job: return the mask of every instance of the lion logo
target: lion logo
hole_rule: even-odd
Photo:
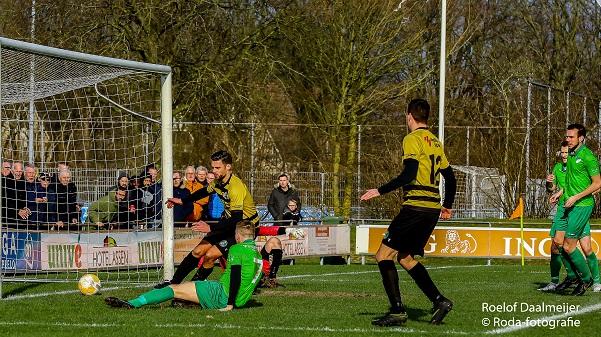
[[[465,235],[473,241],[473,245],[468,239],[462,240],[457,230],[447,230],[445,237],[445,247],[441,251],[441,253],[448,253],[452,254],[457,253],[462,253],[464,254],[469,253],[473,253],[477,247],[477,243],[474,237],[469,233]]]

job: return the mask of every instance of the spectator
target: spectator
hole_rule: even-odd
[[[1,218],[3,224],[7,224],[11,221],[8,221],[9,218],[14,218],[15,216],[11,213],[14,213],[14,210],[10,211],[8,207],[11,202],[9,202],[9,191],[8,186],[10,181],[11,183],[13,179],[12,172],[12,166],[11,162],[4,161],[2,162],[1,181],[1,186],[2,188],[1,193],[2,220]]]
[[[146,174],[144,175],[150,176],[151,184],[147,190],[153,195],[152,206],[152,213],[155,221],[161,219],[162,209],[162,184],[158,178],[158,170],[153,162],[152,164],[147,165],[145,170]]]
[[[62,171],[63,170],[69,170],[69,166],[67,162],[58,162],[57,165],[57,172],[56,174],[51,176],[51,186],[52,189],[55,189],[56,185],[60,183],[59,182],[58,173]]]
[[[134,222],[136,219],[135,205],[133,208],[130,208],[130,200],[133,194],[130,188],[130,179],[126,172],[120,171],[118,177],[116,190],[121,189],[126,190],[126,195],[124,199],[118,201],[118,213],[115,222],[120,225],[126,225],[130,222]]]
[[[185,220],[193,211],[193,202],[188,202],[181,205],[175,205],[174,210],[174,221],[176,226],[182,226]],[[176,170],[173,174],[173,197],[183,199],[189,197],[190,193],[183,183],[182,178],[182,174]]]
[[[71,182],[71,171],[67,168],[58,172],[58,181],[53,192],[56,197],[56,215],[57,225],[59,228],[63,226],[76,225],[78,222],[79,217],[78,213],[77,196],[77,189],[75,183]]]
[[[208,185],[207,180],[208,169],[207,168],[203,166],[200,166],[196,168],[196,180],[202,184],[203,186],[207,186]]]
[[[298,225],[298,224],[302,219],[302,217],[298,208],[296,199],[290,199],[286,208],[284,211],[282,220],[290,220],[292,223],[292,225]]]
[[[144,213],[143,215],[144,207],[143,199],[144,193],[140,186],[140,176],[134,176],[130,178],[130,185],[128,193],[128,206],[129,222],[141,222],[144,218]]]
[[[36,208],[36,194],[37,190],[36,171],[34,164],[27,164],[25,167],[25,177],[24,181],[26,201],[24,216],[25,214],[29,222],[32,223],[32,219],[29,218],[31,214]]]
[[[104,197],[91,204],[88,210],[88,221],[93,224],[95,224],[98,228],[107,227],[109,229],[113,229],[119,214],[119,202],[124,201],[128,192],[123,188],[119,187],[116,191],[111,191]]]
[[[185,170],[185,187],[189,190],[191,194],[203,188],[205,186],[196,179],[195,170],[193,166],[188,166]],[[195,222],[200,220],[202,216],[203,206],[208,203],[208,199],[205,198],[198,200],[193,203],[194,208],[192,213],[185,219],[191,222]]]
[[[220,221],[221,217],[224,210],[224,206],[223,202],[217,194],[212,194],[209,196],[209,200],[206,206],[206,210],[203,215],[207,221]],[[211,183],[215,178],[214,173],[208,171],[207,176],[207,185]]]
[[[12,166],[11,174],[5,177],[6,189],[6,219],[8,224],[14,225],[25,222],[29,215],[29,211],[26,207],[27,195],[26,196],[25,182],[23,178],[23,166],[21,162],[14,162]]]
[[[149,175],[145,175],[139,179],[142,186],[140,187],[141,195],[141,199],[139,199],[138,207],[138,221],[141,221],[140,225],[145,226],[150,222],[153,222],[155,209],[153,204],[154,196],[151,189],[152,183],[152,179]]]
[[[31,204],[28,203],[28,207],[31,211],[30,222],[37,225],[39,230],[39,224],[50,224],[56,222],[56,202],[54,193],[49,193],[51,178],[47,173],[41,172],[38,178],[38,184],[36,185],[35,200],[34,198],[35,203]]]
[[[1,170],[2,177],[5,177],[12,176],[11,172],[12,168],[12,166],[11,162],[5,161],[3,161],[2,164],[2,172]]]
[[[297,191],[292,184],[289,183],[289,179],[286,174],[282,174],[278,177],[279,181],[274,187],[268,201],[268,211],[272,216],[274,220],[282,220],[284,212],[289,200],[294,198],[297,202],[297,208],[299,212],[301,208],[300,199]]]
[[[151,183],[155,184],[158,180],[158,170],[155,165],[154,163],[151,163],[147,165],[144,174],[150,176],[151,180]]]
[[[117,184],[117,189],[120,188],[125,189],[125,190],[129,189],[129,177],[128,177],[126,172],[120,171],[122,172],[119,172]]]

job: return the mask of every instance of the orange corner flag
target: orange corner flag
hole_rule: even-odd
[[[518,201],[518,205],[517,206],[510,216],[509,219],[514,219],[522,217],[524,214],[524,205],[522,197],[520,197]]]

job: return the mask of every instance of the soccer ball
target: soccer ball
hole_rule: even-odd
[[[78,287],[82,294],[87,295],[93,295],[99,292],[101,287],[100,281],[98,277],[94,274],[85,274],[80,278],[78,283]]]

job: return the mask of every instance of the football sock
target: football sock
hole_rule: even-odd
[[[270,253],[271,257],[272,256],[270,269],[269,276],[271,278],[276,278],[277,273],[280,265],[281,265],[283,253],[281,249],[272,249]]]
[[[209,268],[205,268],[204,266],[201,266],[198,270],[196,274],[197,274],[199,280],[203,281],[207,279],[212,272],[213,271],[213,267]]]
[[[390,305],[390,309],[391,313],[397,314],[405,311],[402,301],[399,286],[399,282],[398,273],[396,267],[395,262],[391,260],[383,260],[377,263],[380,271],[384,288],[389,299]]]
[[[558,247],[563,265],[565,267],[568,279],[572,279],[577,278],[571,263],[568,255],[563,249],[563,247]]]
[[[431,302],[436,303],[441,296],[441,294],[433,282],[424,266],[419,262],[411,269],[407,271],[425,295],[429,298]]]
[[[193,256],[191,251],[182,261],[177,268],[171,281],[172,284],[177,284],[181,283],[190,272],[196,268],[200,259]]]
[[[562,263],[562,259],[560,254],[555,253],[551,253],[550,262],[551,282],[556,284],[559,283],[560,270],[561,270]]]
[[[597,284],[601,283],[600,277],[599,266],[597,258],[595,253],[593,252],[585,258],[587,258],[587,263],[591,272],[592,277],[595,284]]]
[[[265,247],[263,247],[260,252],[263,262],[262,267],[262,271],[265,276],[269,275],[270,271],[271,262],[270,259],[270,254],[266,251]]]
[[[591,281],[591,272],[588,265],[586,260],[582,254],[579,249],[574,249],[569,255],[570,259],[575,266],[575,270],[579,275],[582,281],[586,283]]]
[[[155,289],[140,295],[136,298],[128,301],[130,304],[136,308],[139,308],[145,305],[157,304],[174,298],[174,290],[169,286],[159,289]]]

